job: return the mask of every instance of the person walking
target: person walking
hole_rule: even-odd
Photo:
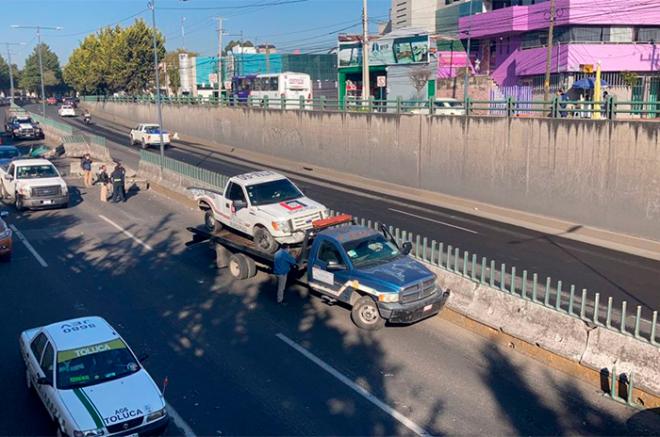
[[[276,252],[274,256],[274,265],[273,272],[277,278],[277,303],[282,305],[284,298],[284,293],[287,283],[288,275],[292,267],[297,264],[296,260],[289,252],[289,248],[287,244],[282,244]]]
[[[113,190],[112,202],[117,203],[121,201],[125,202],[124,186],[125,176],[125,172],[119,163],[117,164],[114,169],[110,177],[112,182]]]
[[[92,187],[92,162],[90,154],[86,153],[81,159],[81,168],[83,172],[83,182],[85,187]]]
[[[99,174],[98,174],[96,183],[100,183],[101,185],[100,194],[100,198],[101,202],[108,202],[108,188],[111,183],[110,175],[108,175],[106,165],[101,165]]]

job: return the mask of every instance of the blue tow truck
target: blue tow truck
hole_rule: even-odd
[[[330,304],[339,303],[351,309],[351,318],[358,327],[368,330],[382,329],[386,321],[393,324],[410,324],[437,314],[444,306],[450,294],[450,290],[441,290],[436,283],[436,276],[422,264],[409,256],[412,246],[408,241],[400,246],[384,225],[378,231],[351,223],[353,218],[347,214],[315,221],[312,228],[307,230],[303,243],[293,250],[297,260],[297,270],[290,272],[297,280],[316,292]],[[227,268],[236,279],[246,279],[255,275],[258,267],[268,271],[272,269],[275,256],[259,249],[250,238],[227,228],[211,234],[207,229],[188,227],[193,237],[188,246],[208,241],[215,247],[217,268]]]

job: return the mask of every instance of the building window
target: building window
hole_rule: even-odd
[[[635,40],[638,42],[642,42],[649,43],[649,42],[660,43],[660,27],[641,27],[637,29],[637,36]]]

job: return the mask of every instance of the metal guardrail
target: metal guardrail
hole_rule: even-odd
[[[421,100],[404,100],[400,98],[392,100],[383,100],[372,98],[365,100],[348,98],[341,100],[322,97],[310,99],[302,97],[298,99],[282,99],[254,98],[238,99],[231,96],[223,96],[219,99],[214,97],[173,96],[160,98],[163,104],[180,105],[198,105],[240,108],[330,112],[381,113],[435,115],[484,115],[506,117],[541,117],[587,119],[615,119],[620,116],[633,116],[660,121],[660,101],[620,101],[612,96],[603,101],[565,100],[555,97],[549,101],[538,100],[518,101],[512,98],[501,100],[476,100],[469,98],[464,101],[456,101],[456,107],[439,107],[435,105],[435,99]],[[148,104],[157,102],[154,96],[140,95],[111,97],[105,96],[84,96],[81,100],[91,102],[107,102]]]
[[[651,321],[642,318],[642,307],[637,305],[634,315],[628,315],[627,301],[622,301],[620,308],[613,308],[613,297],[603,297],[597,292],[592,294],[587,289],[577,290],[575,285],[566,286],[561,279],[555,282],[549,277],[542,283],[537,274],[507,266],[458,248],[390,226],[389,231],[399,243],[410,241],[413,245],[412,256],[446,271],[461,276],[478,284],[490,287],[510,295],[570,316],[591,324],[632,337],[638,340],[660,347],[657,337],[658,311],[653,311]],[[162,163],[163,168],[197,180],[220,189],[224,187],[230,177],[186,163],[165,157]],[[160,155],[140,150],[140,159],[152,164],[161,166]],[[380,223],[371,220],[354,216],[360,225],[379,230]],[[334,215],[340,215],[339,211],[330,211]]]

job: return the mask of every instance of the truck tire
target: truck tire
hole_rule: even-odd
[[[362,296],[353,306],[351,312],[351,318],[355,325],[362,329],[374,331],[383,328],[385,324],[385,320],[380,315],[376,302],[370,296]]]
[[[145,142],[144,139],[142,139],[141,143],[141,147],[144,151],[145,150],[149,147],[148,146]]]
[[[230,258],[231,258],[232,254],[227,248],[220,244],[215,244],[216,260],[216,268],[220,269],[228,267]]]
[[[132,136],[133,135],[129,135],[129,146],[134,146],[135,144],[135,142]]]
[[[223,227],[221,223],[216,220],[212,210],[211,209],[207,209],[204,214],[204,220],[205,226],[208,231],[213,233],[217,233],[221,231]]]
[[[247,278],[251,278],[255,276],[257,272],[257,268],[256,263],[253,258],[246,256],[245,257],[247,261],[248,273]]]
[[[257,246],[263,251],[271,254],[276,252],[279,246],[268,230],[260,226],[257,226],[254,231],[254,235],[253,239]]]
[[[242,280],[248,278],[249,270],[249,262],[246,256],[242,254],[238,253],[230,256],[228,265],[230,273],[237,279]]]

